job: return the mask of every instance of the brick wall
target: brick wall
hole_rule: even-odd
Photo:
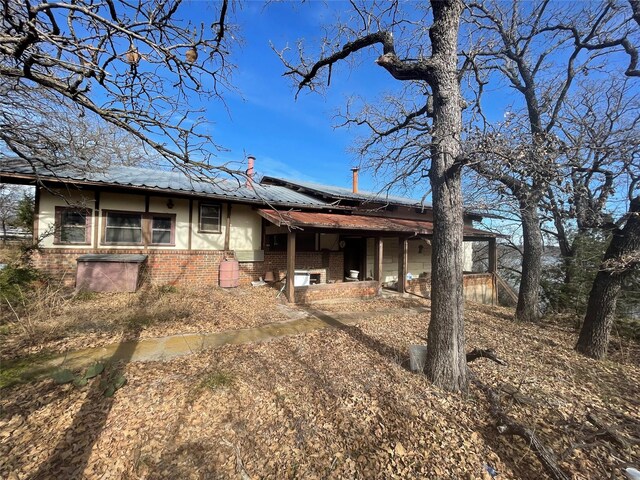
[[[101,249],[98,253],[103,254],[146,254],[148,258],[143,274],[146,282],[157,285],[171,284],[176,285],[218,285],[219,279],[219,264],[225,258],[234,258],[234,251],[160,250],[124,249],[111,250]],[[34,266],[44,273],[56,279],[62,279],[67,285],[74,285],[76,276],[76,260],[80,255],[97,253],[93,249],[45,249],[34,255]],[[264,267],[263,262],[240,263],[240,285],[246,285],[264,275]]]
[[[320,301],[349,298],[372,298],[379,295],[381,287],[378,281],[360,281],[358,282],[347,282],[317,285],[313,285],[306,287],[295,287],[295,299],[296,303],[310,303]]]
[[[344,280],[344,263],[343,252],[326,251],[322,252],[296,252],[295,269],[319,270],[326,269],[326,277],[323,281],[339,282]],[[287,256],[286,252],[265,252],[264,271],[259,275],[263,275],[267,271],[273,271],[277,279],[281,279],[285,277],[287,264]]]
[[[76,273],[76,259],[83,254],[142,254],[149,255],[143,275],[146,282],[156,285],[174,284],[172,285],[219,285],[219,264],[225,258],[234,258],[234,251],[196,250],[183,250],[101,249],[97,252],[92,249],[43,249],[34,255],[34,266],[42,272],[71,286],[75,285]],[[326,281],[341,281],[343,277],[343,252],[297,252],[296,257],[296,268],[326,269]],[[286,274],[286,252],[265,252],[265,262],[243,262],[239,264],[241,285],[248,285],[252,281],[264,276],[269,269],[282,279]]]
[[[421,278],[415,278],[411,280],[407,280],[405,287],[406,291],[412,293],[422,296],[426,298],[430,298],[431,285],[431,281],[430,277],[423,277]]]

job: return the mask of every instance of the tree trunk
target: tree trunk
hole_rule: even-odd
[[[468,386],[463,313],[463,215],[460,170],[455,164],[460,152],[460,137],[462,126],[460,89],[457,77],[457,45],[459,22],[463,7],[459,0],[442,1],[432,0],[434,21],[430,31],[432,46],[433,74],[429,81],[433,95],[433,125],[430,178],[433,198],[434,230],[432,242],[432,265],[431,318],[428,331],[428,348],[424,374],[436,385],[449,391],[466,391]]]
[[[524,246],[522,264],[522,274],[515,316],[517,320],[535,322],[539,320],[539,295],[541,274],[542,246],[542,232],[536,203],[528,199],[520,203],[522,221]]]
[[[603,258],[603,262],[597,274],[590,292],[586,314],[576,347],[577,351],[587,356],[600,360],[606,356],[610,333],[614,318],[618,296],[623,280],[631,274],[640,254],[640,196],[634,198],[631,202],[629,216],[624,227],[615,231]]]

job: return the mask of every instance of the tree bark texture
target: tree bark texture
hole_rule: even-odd
[[[468,386],[463,313],[463,210],[460,171],[455,162],[461,151],[460,147],[462,126],[460,89],[457,76],[457,50],[459,22],[464,5],[459,0],[442,1],[432,0],[434,21],[430,31],[432,46],[432,68],[429,80],[433,95],[433,127],[430,176],[433,197],[434,231],[432,242],[432,265],[431,318],[428,331],[428,346],[425,373],[434,384],[444,389],[454,391],[466,391]]]
[[[542,265],[542,234],[536,202],[524,201],[520,204],[523,229],[523,239],[524,245],[522,263],[522,274],[515,316],[517,320],[535,322],[539,320],[539,296]]]
[[[610,333],[614,318],[617,300],[623,281],[629,275],[635,267],[640,250],[640,196],[634,198],[631,202],[629,216],[624,227],[614,231],[611,241],[605,253],[601,267],[597,274],[590,292],[586,314],[576,347],[577,351],[589,357],[600,359],[606,357]],[[633,260],[627,261],[628,258],[636,258],[635,263]]]

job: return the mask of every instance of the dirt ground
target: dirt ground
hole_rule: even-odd
[[[0,478],[178,479],[235,478],[399,478],[488,479],[497,471],[496,479],[545,479],[544,471],[526,443],[498,433],[483,393],[472,385],[466,396],[445,393],[404,368],[409,344],[423,343],[429,315],[406,309],[394,315],[371,316],[357,325],[280,338],[267,343],[226,346],[212,351],[163,362],[122,364],[109,367],[85,386],[59,385],[50,379],[0,390]],[[640,464],[640,416],[640,367],[635,363],[638,345],[619,345],[612,360],[597,362],[578,356],[572,349],[576,334],[553,325],[537,326],[513,322],[507,309],[467,306],[467,347],[494,348],[509,364],[505,367],[482,359],[471,364],[473,375],[502,392],[501,401],[507,413],[533,430],[558,456],[560,466],[575,479],[622,478],[621,463]],[[387,300],[322,306],[327,315],[337,311],[382,311],[393,307],[428,306],[428,301]],[[217,308],[202,313],[202,320],[215,311],[241,316],[257,303],[224,296]],[[627,445],[620,445],[586,421],[589,412],[614,429]],[[105,381],[122,373],[128,382],[111,397],[104,397]],[[280,318],[273,295],[264,301],[265,312]]]

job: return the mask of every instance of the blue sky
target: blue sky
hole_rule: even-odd
[[[249,154],[256,155],[256,171],[260,174],[314,181],[347,187],[351,185],[351,168],[359,161],[349,149],[367,131],[333,127],[339,122],[335,115],[344,108],[348,97],[358,95],[370,100],[379,99],[385,92],[398,91],[402,83],[395,80],[384,70],[373,63],[380,52],[372,49],[362,53],[353,67],[343,62],[334,66],[330,87],[321,94],[303,90],[296,99],[292,80],[282,75],[285,68],[269,44],[280,50],[288,45],[292,50],[291,61],[296,59],[296,43],[301,40],[310,52],[316,52],[326,26],[333,24],[340,15],[352,9],[347,1],[312,1],[303,2],[273,2],[251,1],[236,5],[230,21],[237,26],[241,45],[235,45],[229,60],[237,66],[231,82],[238,89],[224,94],[226,106],[216,100],[205,105],[206,117],[213,123],[212,136],[216,142],[230,151],[220,153],[220,160],[239,161]],[[498,81],[494,77],[483,93],[483,109],[490,122],[501,122],[506,112],[521,105],[522,99],[503,79]],[[182,5],[190,20],[207,22],[214,18],[218,11],[202,0]],[[383,185],[364,171],[360,177],[360,189],[379,190]],[[430,188],[426,177],[423,184],[418,185],[408,194],[419,199]],[[408,3],[404,6],[415,5],[417,18],[419,3]],[[465,43],[466,39],[463,31],[460,42]]]
[[[316,181],[349,187],[351,183],[351,169],[358,161],[348,150],[356,138],[357,132],[343,128],[332,128],[336,123],[335,115],[345,104],[345,99],[354,94],[372,96],[397,87],[397,82],[373,63],[377,55],[372,54],[354,69],[345,65],[334,69],[331,85],[323,95],[306,91],[301,92],[296,102],[292,80],[283,76],[284,67],[270,46],[270,41],[278,50],[290,45],[295,52],[296,42],[301,39],[311,48],[318,43],[322,33],[322,26],[331,21],[336,9],[350,8],[347,2],[272,3],[265,7],[263,2],[248,2],[235,12],[234,18],[239,28],[242,45],[236,47],[230,59],[237,67],[232,80],[238,91],[225,94],[227,110],[220,104],[212,104],[207,107],[206,117],[214,123],[213,135],[216,141],[232,151],[219,154],[222,159],[239,160],[249,153],[256,156],[256,171],[261,174]],[[360,184],[362,189],[377,189],[374,180],[366,175],[361,175]],[[197,2],[187,8],[198,8]]]
[[[326,26],[333,24],[338,16],[351,10],[350,3],[341,1],[273,2],[265,6],[264,2],[248,1],[235,11],[233,19],[237,25],[242,44],[235,48],[230,58],[237,68],[233,76],[233,83],[239,91],[225,94],[226,109],[222,104],[212,103],[206,107],[206,117],[214,123],[213,138],[231,151],[219,154],[222,159],[239,160],[250,154],[256,155],[256,171],[260,174],[314,181],[347,187],[351,186],[351,169],[359,161],[349,149],[358,138],[367,134],[365,129],[334,128],[339,122],[335,115],[344,109],[347,98],[357,95],[370,100],[379,100],[384,93],[398,91],[402,83],[394,79],[384,70],[374,63],[380,51],[371,49],[362,53],[353,65],[342,62],[334,66],[330,86],[321,93],[302,90],[296,101],[294,86],[290,77],[283,77],[285,68],[269,44],[280,50],[287,46],[291,48],[291,60],[296,59],[296,44],[300,39],[309,52],[316,52]],[[484,106],[486,114],[494,120],[502,120],[504,111],[509,109],[510,97],[488,85],[485,97],[494,97]],[[377,180],[365,171],[360,176],[360,189],[379,191],[383,186],[382,180]],[[423,185],[418,185],[410,192],[394,192],[420,198],[430,189],[426,177]],[[194,2],[184,7],[197,10],[203,2]]]

